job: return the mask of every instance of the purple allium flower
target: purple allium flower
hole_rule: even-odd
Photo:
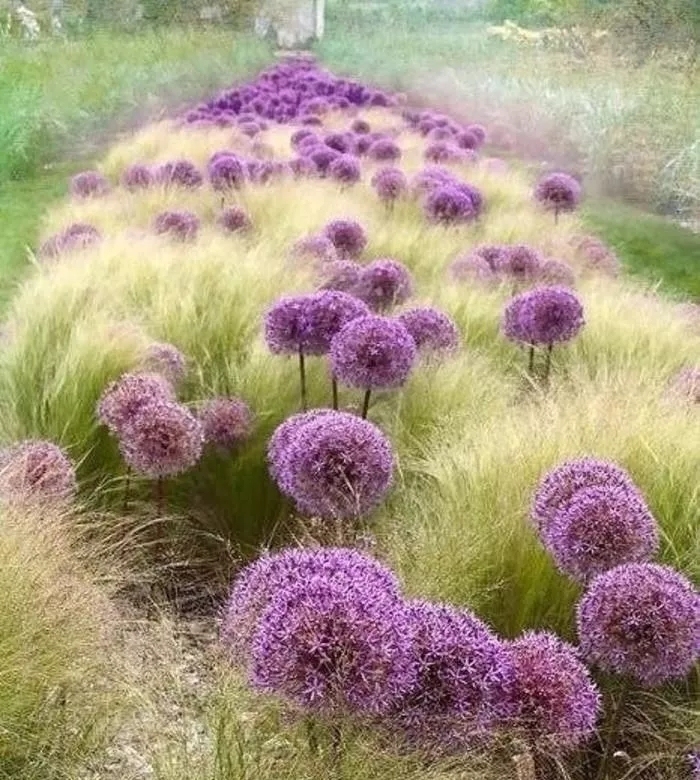
[[[367,389],[372,388],[393,388],[402,385],[408,378],[416,357],[416,348],[414,340],[404,325],[396,320],[378,316],[356,318],[343,328],[331,342],[331,361],[333,372],[337,379],[349,386]]]
[[[559,286],[571,288],[575,286],[575,276],[573,271],[569,265],[556,259],[548,259],[543,262],[540,267],[538,276],[540,281],[549,286]]]
[[[434,120],[430,118],[422,118],[415,127],[422,136],[426,137],[438,126]]]
[[[330,133],[325,136],[324,141],[325,145],[334,150],[342,154],[349,154],[352,150],[352,135],[345,133]]]
[[[110,432],[118,436],[129,426],[136,415],[145,407],[160,401],[172,402],[176,399],[172,386],[162,375],[142,373],[127,373],[108,386],[101,396],[97,408],[97,416],[100,422],[109,428]]]
[[[345,260],[358,258],[364,250],[367,244],[367,236],[362,226],[356,221],[345,219],[339,219],[330,222],[326,225],[323,231],[323,235],[330,239],[337,251],[339,258]]]
[[[227,232],[249,232],[252,228],[252,222],[249,215],[242,208],[236,207],[230,207],[223,209],[217,218],[217,224]]]
[[[454,184],[456,180],[450,171],[442,166],[430,165],[418,172],[412,179],[411,186],[414,192],[420,195],[427,194],[440,187]]]
[[[456,134],[455,141],[458,147],[462,149],[476,150],[481,145],[478,138],[475,133],[468,129]]]
[[[319,127],[323,125],[323,121],[319,116],[313,115],[307,115],[301,117],[299,121],[301,125],[308,126],[314,126]]]
[[[506,306],[502,323],[504,335],[510,340],[532,345],[549,345],[570,340],[575,337],[584,325],[583,308],[578,298],[567,289],[555,287],[539,287],[515,297]]]
[[[395,162],[401,159],[402,153],[400,148],[391,138],[379,138],[373,142],[367,151],[368,158],[378,162]]]
[[[184,379],[187,372],[187,362],[183,354],[172,344],[155,342],[149,345],[144,356],[143,367],[145,371],[161,375],[173,385],[177,385]]]
[[[319,289],[337,290],[345,292],[352,292],[359,281],[363,267],[357,263],[350,261],[337,260],[325,264],[320,270],[321,284]]]
[[[411,627],[402,603],[385,596],[377,587],[349,587],[341,581],[329,582],[324,578],[313,577],[292,588],[284,589],[277,593],[261,617],[252,645],[252,683],[258,689],[282,696],[303,709],[332,715],[381,714],[388,712],[415,682],[416,670],[413,664]]]
[[[307,127],[296,130],[292,135],[290,141],[290,145],[294,150],[298,151],[300,142],[307,138],[316,138],[314,131]]]
[[[238,127],[239,131],[244,135],[250,138],[253,138],[261,132],[261,126],[256,122],[239,122]]]
[[[605,274],[614,277],[619,275],[620,265],[618,258],[612,250],[601,241],[595,237],[591,236],[576,236],[573,241],[574,245],[582,259],[584,264],[588,270]]]
[[[77,484],[74,465],[61,448],[51,442],[38,440],[27,440],[14,445],[3,451],[0,457],[0,492],[12,502],[47,502],[64,501],[72,498],[77,490]]]
[[[474,220],[477,215],[477,211],[472,200],[468,195],[451,185],[437,187],[430,192],[424,204],[424,211],[429,221],[445,225],[461,224]]]
[[[541,273],[542,261],[537,251],[526,245],[512,245],[501,248],[502,250],[495,260],[496,264],[495,270],[499,273],[507,276],[517,282],[530,282],[536,280]]]
[[[370,311],[363,301],[345,292],[334,290],[325,290],[307,296],[304,314],[304,328],[305,332],[304,351],[308,354],[326,354],[330,349],[332,339],[344,326],[354,319],[369,315]]]
[[[295,353],[305,350],[307,337],[305,323],[305,316],[308,300],[308,295],[296,295],[279,298],[265,315],[264,330],[265,339],[270,351],[276,354]]]
[[[371,132],[371,128],[369,123],[367,121],[360,118],[356,118],[352,123],[350,128],[353,133],[360,134],[367,134]]]
[[[566,173],[552,173],[541,178],[536,186],[534,194],[535,199],[546,208],[555,212],[555,216],[562,212],[569,212],[575,210],[581,198],[581,187],[578,181]]]
[[[198,416],[203,432],[205,443],[225,450],[232,451],[236,449],[246,440],[250,437],[253,425],[253,418],[249,406],[242,400],[235,398],[215,398],[205,402],[199,410]]]
[[[688,755],[688,760],[692,775],[690,780],[700,780],[700,747],[689,754]]]
[[[240,189],[243,185],[245,181],[245,169],[243,164],[239,158],[232,154],[223,154],[210,161],[207,167],[208,177],[213,188],[218,191],[222,191],[230,189]]]
[[[528,632],[509,644],[514,666],[514,678],[509,697],[516,713],[512,723],[516,730],[521,732],[530,744],[543,748],[560,751],[575,748],[593,735],[601,706],[601,697],[588,671],[580,659],[576,649],[552,634]]]
[[[315,146],[309,151],[304,153],[316,166],[320,175],[323,177],[327,176],[330,166],[341,154],[337,151],[326,146]]]
[[[692,669],[700,653],[700,595],[688,580],[672,568],[650,563],[632,563],[619,566],[596,577],[581,600],[577,610],[578,633],[582,650],[587,659],[606,671],[619,673],[635,679],[645,685],[654,686],[671,679],[683,677]]]
[[[168,234],[181,241],[190,241],[196,238],[199,228],[199,219],[194,213],[182,210],[183,211],[166,211],[159,214],[154,221],[154,229],[157,234]]]
[[[86,171],[77,174],[71,178],[70,189],[71,193],[74,197],[81,198],[97,197],[107,194],[110,189],[109,183],[105,177],[97,171]]]
[[[659,541],[656,523],[640,493],[623,487],[606,485],[581,488],[575,492],[568,502],[560,506],[544,530],[543,542],[561,571],[579,581],[586,582],[596,575],[623,563],[642,562],[651,559],[657,551]]]
[[[424,159],[429,162],[436,163],[442,163],[459,162],[464,160],[464,155],[462,150],[453,144],[446,141],[437,141],[427,146],[424,152]]]
[[[298,157],[289,161],[289,167],[295,178],[311,177],[315,176],[319,173],[318,168],[314,162],[309,157]]]
[[[475,123],[467,126],[466,131],[470,133],[476,137],[479,147],[485,143],[487,134],[485,128],[479,124]]]
[[[312,132],[311,134],[299,140],[296,145],[296,149],[299,154],[308,155],[313,149],[320,148],[324,148],[323,142]]]
[[[637,489],[629,474],[624,469],[613,463],[587,457],[561,463],[545,475],[541,480],[536,490],[531,511],[531,518],[541,535],[545,535],[549,526],[564,507],[568,504],[578,491],[594,487],[602,487],[634,493]]]
[[[201,423],[183,406],[172,401],[157,400],[142,407],[121,431],[120,450],[126,462],[134,472],[153,478],[162,478],[176,475],[193,467],[201,456],[204,437]]]
[[[141,164],[133,164],[124,171],[121,180],[122,186],[131,191],[147,189],[152,185],[154,178],[152,171],[148,166]]]
[[[285,487],[301,512],[328,519],[349,519],[362,517],[372,511],[383,499],[392,482],[393,456],[390,444],[382,432],[371,423],[353,414],[333,411],[320,416],[298,427],[284,451],[281,477],[277,486]]]
[[[66,229],[52,236],[43,243],[38,251],[41,258],[54,259],[66,252],[86,248],[99,242],[102,237],[101,233],[92,225],[85,223],[73,223]]]
[[[353,153],[358,156],[365,156],[374,142],[372,134],[367,134],[365,135],[360,135],[355,137]]]
[[[186,188],[198,188],[203,182],[203,176],[193,163],[187,160],[178,160],[163,164],[156,169],[155,176],[156,180],[161,184],[165,186],[176,186]]]
[[[344,185],[352,185],[359,181],[361,177],[361,168],[357,159],[350,155],[346,154],[342,154],[329,165],[328,174],[330,178]]]
[[[700,404],[700,366],[686,366],[677,373],[672,379],[671,386],[674,392],[681,396],[686,398],[693,403]]]
[[[323,235],[311,235],[300,239],[292,246],[292,255],[299,258],[307,258],[320,261],[324,263],[330,263],[337,260],[337,253],[334,245],[329,238]]]
[[[415,637],[413,646],[414,662],[418,669],[417,683],[402,701],[392,719],[410,738],[431,746],[466,744],[475,733],[493,725],[512,713],[509,697],[513,682],[513,664],[510,652],[486,625],[470,612],[444,605],[414,600],[406,605]]]
[[[247,666],[250,660],[251,644],[260,618],[276,595],[280,592],[317,578],[331,584],[338,583],[349,589],[357,588],[364,593],[368,589],[375,590],[383,599],[400,601],[400,586],[394,574],[377,560],[356,550],[347,548],[318,548],[314,549],[287,549],[274,554],[264,554],[241,572],[234,581],[224,608],[221,630],[221,639],[232,661],[240,666]]]
[[[408,182],[405,175],[399,168],[391,167],[383,167],[376,172],[372,178],[371,183],[381,201],[392,204],[402,195],[408,190]]]
[[[248,175],[251,182],[264,185],[283,178],[288,174],[292,173],[291,169],[285,162],[272,160],[267,160],[263,161],[252,161],[248,163]]]
[[[460,335],[456,325],[452,319],[444,313],[431,307],[421,307],[401,313],[398,318],[404,325],[413,339],[419,352],[431,353],[445,351],[452,351],[458,348],[460,341]]]
[[[490,283],[496,281],[496,275],[488,261],[480,254],[473,252],[469,254],[458,258],[450,265],[450,272],[453,278],[458,281],[472,280],[486,283]]]
[[[455,134],[454,130],[446,126],[438,126],[430,131],[427,137],[432,142],[453,141]]]
[[[358,282],[352,293],[362,300],[374,311],[384,311],[407,300],[413,292],[413,281],[409,270],[400,262],[388,258],[375,260],[362,269]]]

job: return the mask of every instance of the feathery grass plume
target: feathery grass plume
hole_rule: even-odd
[[[658,550],[659,540],[656,522],[639,492],[616,486],[599,485],[578,489],[565,504],[559,507],[545,529],[541,539],[560,570],[572,578],[582,582],[588,582],[596,575],[621,564],[651,560]]]
[[[671,388],[674,393],[694,404],[700,404],[700,366],[686,366],[673,376],[671,382]]]
[[[367,156],[372,160],[376,162],[396,162],[401,159],[402,153],[398,144],[390,138],[377,138],[367,149]]]
[[[559,752],[575,749],[593,736],[601,707],[600,694],[587,669],[580,659],[577,649],[550,633],[528,632],[508,643],[514,667],[514,677],[508,696],[515,713],[508,726],[524,739],[531,749]]]
[[[413,293],[413,279],[408,269],[401,262],[388,258],[381,258],[373,261],[362,269],[357,283],[352,291],[354,295],[366,303],[369,308],[376,312],[384,312],[408,300]]]
[[[248,233],[252,228],[252,221],[249,215],[243,208],[233,206],[223,209],[217,218],[217,224],[225,231],[231,233]]]
[[[416,344],[419,353],[431,354],[456,351],[460,344],[460,334],[456,324],[450,317],[440,310],[430,307],[421,307],[399,313],[398,318],[406,328]]]
[[[73,197],[82,199],[102,196],[108,193],[110,189],[109,183],[105,177],[97,171],[84,171],[73,176],[70,183],[70,191]]]
[[[97,406],[97,416],[100,423],[106,426],[114,436],[121,437],[124,431],[132,422],[136,416],[143,408],[161,400],[165,401],[174,402],[175,398],[173,387],[165,377],[159,374],[135,373],[127,373],[108,386],[101,396]]]
[[[55,259],[64,253],[86,248],[99,242],[102,238],[100,231],[92,225],[85,223],[73,223],[65,229],[47,239],[39,249],[39,256],[43,259]]]
[[[567,264],[561,261],[554,259],[547,259],[541,263],[538,275],[538,281],[548,286],[558,286],[572,288],[575,286],[575,277],[573,269]]]
[[[151,168],[143,164],[136,163],[125,169],[121,178],[121,183],[124,188],[133,191],[138,191],[147,189],[151,187],[154,181],[154,176]]]
[[[408,189],[408,181],[404,173],[399,168],[387,166],[379,169],[372,177],[371,184],[381,201],[390,206],[392,206]]]
[[[74,465],[62,449],[51,442],[36,440],[26,440],[3,450],[0,454],[0,494],[12,504],[36,503],[41,504],[67,501],[73,498],[78,489]]]
[[[244,568],[234,580],[222,612],[220,639],[226,650],[228,658],[238,667],[245,668],[250,664],[252,644],[259,621],[273,598],[280,592],[318,578],[330,583],[341,583],[348,589],[359,588],[362,593],[365,587],[375,589],[386,599],[400,601],[400,585],[394,573],[374,558],[350,548],[326,548],[304,549],[290,548],[274,553],[265,553],[255,561]]]
[[[208,399],[198,409],[197,416],[202,427],[205,444],[230,452],[239,448],[243,442],[250,438],[253,428],[253,416],[249,406],[242,400],[238,398],[221,398]]]
[[[246,176],[245,169],[243,163],[236,155],[227,153],[215,155],[209,162],[207,166],[207,175],[213,189],[217,191],[223,191],[233,189],[239,189],[244,185]]]
[[[556,222],[560,213],[575,211],[581,199],[581,186],[577,180],[565,173],[552,173],[541,178],[536,185],[534,193],[535,200],[545,208],[554,212]]]
[[[161,235],[166,234],[180,241],[193,241],[197,236],[199,230],[200,224],[199,218],[194,213],[183,210],[177,211],[164,211],[157,215],[153,223],[156,234]]]
[[[473,221],[478,216],[478,212],[474,205],[473,200],[465,193],[453,185],[436,186],[428,195],[424,204],[424,214],[429,221],[447,226],[467,223]]]
[[[187,373],[187,361],[184,355],[172,344],[161,342],[154,342],[147,347],[143,361],[143,368],[145,372],[158,374],[164,377],[171,385],[176,386],[183,381]]]
[[[341,185],[348,186],[357,183],[361,178],[361,168],[359,163],[355,157],[347,154],[342,154],[329,165],[328,173],[329,178],[340,183]]]
[[[532,247],[525,245],[513,245],[503,247],[501,252],[494,258],[495,269],[498,273],[511,279],[517,283],[528,283],[536,281],[542,273],[542,260],[538,252]]]
[[[323,233],[333,244],[341,260],[354,260],[360,257],[367,244],[367,237],[364,228],[358,222],[348,219],[337,219],[328,223],[323,229]]]
[[[203,176],[194,164],[190,160],[181,159],[164,163],[156,168],[154,173],[156,181],[161,185],[167,187],[179,187],[189,189],[194,189],[200,187],[203,182]]]
[[[359,281],[363,268],[360,264],[351,261],[337,260],[324,264],[319,271],[321,282],[320,288],[324,289],[337,290],[345,292],[352,293]]]

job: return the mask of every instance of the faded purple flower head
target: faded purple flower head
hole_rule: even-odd
[[[404,325],[396,320],[378,316],[369,316],[355,319],[343,328],[331,342],[331,363],[333,372],[337,379],[349,386],[366,389],[373,388],[393,388],[401,386],[407,379],[415,361],[417,352],[414,340]]]
[[[311,235],[300,239],[292,246],[292,255],[299,258],[306,258],[323,262],[324,263],[331,263],[337,260],[337,253],[334,245],[330,239],[323,235]]]
[[[429,307],[421,307],[401,313],[398,318],[406,328],[413,339],[419,352],[431,353],[456,350],[460,343],[460,336],[457,326],[449,316],[439,310]]]
[[[240,189],[243,185],[245,181],[245,169],[241,160],[236,156],[232,154],[223,154],[211,159],[207,167],[208,177],[213,188],[218,191],[222,191],[230,189]]]
[[[159,214],[154,221],[154,229],[157,234],[167,234],[181,241],[190,241],[196,238],[200,226],[199,218],[192,212],[182,210],[180,211],[166,211]]]
[[[204,437],[201,423],[183,406],[172,401],[156,400],[141,408],[120,432],[120,450],[126,462],[134,472],[152,478],[161,478],[173,476],[186,471],[194,466],[201,456]]]
[[[613,251],[601,241],[597,238],[592,236],[575,236],[572,242],[580,255],[587,270],[615,277],[619,275],[620,269],[620,263],[617,257]]]
[[[400,148],[391,138],[379,138],[373,142],[367,151],[368,158],[378,162],[395,162],[401,159],[402,153]]]
[[[385,311],[407,300],[413,294],[413,281],[409,271],[401,262],[386,258],[373,261],[362,269],[358,282],[353,291],[356,296],[362,300],[374,311]]]
[[[351,261],[337,260],[325,264],[320,270],[320,274],[321,282],[320,289],[338,290],[345,292],[353,292],[360,278],[363,267],[357,263]]]
[[[470,133],[476,137],[479,147],[485,143],[487,134],[485,129],[483,125],[476,123],[474,123],[467,126],[466,131]]]
[[[177,385],[185,378],[187,371],[187,361],[183,354],[172,344],[155,342],[149,345],[144,356],[143,369],[147,372],[161,375],[173,385]]]
[[[364,229],[358,222],[347,219],[340,219],[329,222],[323,230],[324,235],[329,238],[335,247],[340,259],[357,259],[363,252],[367,244],[367,237]]]
[[[486,283],[495,282],[497,279],[496,275],[488,261],[481,255],[476,252],[473,252],[456,259],[450,266],[450,272],[453,278],[458,281],[466,281],[471,280]]]
[[[108,193],[110,189],[109,183],[105,177],[97,171],[84,171],[73,176],[70,183],[70,189],[71,193],[74,197],[81,198],[98,197]]]
[[[316,138],[314,131],[307,127],[305,127],[297,130],[293,133],[290,140],[290,144],[292,148],[296,151],[300,150],[299,149],[300,142],[307,138]]]
[[[465,160],[464,151],[449,141],[436,141],[425,148],[424,155],[424,159],[429,162],[436,163],[446,163],[461,162]]]
[[[596,577],[579,603],[577,614],[578,633],[582,650],[588,661],[607,671],[632,677],[644,685],[655,686],[672,679],[684,677],[692,669],[700,653],[700,595],[688,580],[672,568],[650,563],[631,563],[619,566]]]
[[[352,134],[335,132],[337,133],[328,133],[323,140],[326,146],[342,154],[348,154],[352,152]]]
[[[165,163],[157,168],[155,172],[155,177],[158,182],[165,186],[174,186],[193,189],[199,187],[203,182],[203,176],[197,168],[192,162],[184,159]]]
[[[370,311],[363,301],[348,293],[336,290],[325,290],[307,296],[304,314],[304,328],[305,332],[304,351],[308,354],[326,354],[330,350],[332,338],[347,324],[354,319],[363,316],[368,316]]]
[[[463,224],[474,220],[477,216],[477,210],[474,205],[472,198],[452,185],[436,186],[429,194],[424,205],[425,214],[429,221],[440,224],[447,225]]]
[[[537,251],[526,245],[511,245],[502,247],[495,261],[495,270],[499,273],[507,276],[517,282],[530,282],[536,280],[541,273],[542,261]]]
[[[571,267],[567,264],[561,261],[554,259],[547,259],[540,265],[538,277],[541,282],[549,286],[559,286],[571,288],[575,287],[575,276]]]
[[[246,440],[250,437],[253,425],[253,417],[249,407],[242,399],[221,397],[208,400],[199,409],[198,416],[203,432],[205,443],[225,450],[232,451],[236,449]]]
[[[102,237],[101,233],[92,225],[85,223],[73,223],[64,230],[52,236],[43,243],[39,250],[40,257],[54,259],[63,253],[86,248],[99,242]]]
[[[243,233],[248,232],[252,229],[252,222],[247,212],[239,207],[229,207],[222,210],[217,218],[217,222],[221,228],[228,232],[239,232]]]
[[[77,484],[74,465],[61,448],[51,442],[38,440],[27,440],[11,446],[0,454],[0,492],[8,501],[25,503],[30,502],[44,503],[71,499],[77,491]]]
[[[682,369],[672,378],[671,385],[672,390],[677,394],[695,404],[700,404],[700,366],[687,366]]]
[[[315,176],[319,173],[317,165],[309,157],[297,157],[289,161],[289,167],[292,173],[296,178],[311,177]]]
[[[261,132],[261,126],[256,122],[252,122],[249,121],[245,122],[241,122],[237,125],[240,132],[248,137],[253,138]]]
[[[377,194],[382,201],[386,203],[393,203],[408,190],[408,182],[406,176],[399,168],[391,167],[383,167],[376,172],[372,178],[371,183]]]
[[[590,581],[594,576],[623,563],[642,562],[651,559],[657,551],[659,543],[657,525],[642,496],[637,490],[612,485],[599,485],[578,489],[566,503],[559,507],[545,528],[542,540],[560,570],[574,579],[584,582]]]
[[[465,130],[457,134],[455,138],[455,141],[458,147],[463,149],[474,150],[478,149],[481,144],[477,135],[467,128]]]
[[[510,725],[523,734],[529,743],[548,750],[562,751],[575,748],[593,736],[601,707],[601,698],[597,688],[584,664],[580,660],[576,649],[552,634],[528,632],[508,644],[514,665],[514,679],[508,696],[516,713]]]
[[[133,164],[124,171],[121,180],[122,186],[129,190],[134,191],[147,189],[153,184],[154,178],[152,170],[148,166],[141,164]]]
[[[101,396],[97,408],[97,417],[102,424],[108,427],[111,433],[120,436],[124,430],[144,407],[159,401],[175,401],[173,386],[162,375],[142,373],[127,373],[108,386]]]
[[[534,345],[548,345],[568,341],[575,337],[584,325],[583,308],[578,298],[571,291],[558,287],[539,287],[513,298],[505,308],[502,325],[504,334],[509,340]]]
[[[304,153],[313,163],[316,167],[320,176],[327,177],[331,164],[340,156],[340,152],[325,146],[314,146],[309,151]]]
[[[360,118],[357,118],[352,122],[351,127],[351,131],[357,134],[367,134],[371,132],[371,126],[367,121]]]
[[[578,181],[568,174],[562,173],[552,173],[541,178],[536,186],[534,194],[535,199],[546,208],[555,212],[574,211],[578,205],[581,197],[581,187]]]
[[[332,162],[328,170],[328,177],[344,185],[351,185],[357,183],[361,177],[361,168],[359,163],[355,157],[347,154],[342,154]]]

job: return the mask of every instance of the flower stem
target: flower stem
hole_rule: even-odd
[[[299,366],[300,372],[301,394],[301,405],[302,411],[306,411],[308,407],[307,404],[307,395],[306,380],[305,363],[303,349],[299,346]]]
[[[131,469],[129,466],[126,473],[123,502],[123,511],[126,512],[128,508],[130,494],[131,474]]]
[[[157,510],[160,515],[164,509],[165,497],[165,483],[163,477],[158,477],[155,486],[155,494]]]
[[[331,725],[330,729],[331,733],[331,761],[334,769],[338,770],[342,756],[342,732],[340,724],[335,724]]]
[[[307,740],[310,751],[314,754],[318,754],[319,750],[318,737],[316,729],[316,723],[313,717],[309,717],[306,721]]]
[[[607,739],[603,755],[596,778],[596,780],[606,780],[613,755],[616,741],[626,700],[631,686],[629,680],[624,680],[617,701],[613,705],[612,714],[608,728],[608,732]]]
[[[337,379],[334,375],[332,378],[332,407],[334,410],[338,410],[338,384]]]
[[[371,393],[371,389],[367,388],[365,392],[362,410],[362,414],[361,415],[363,419],[367,418],[370,402]]]
[[[534,368],[534,345],[530,345],[529,349],[528,368],[528,373],[532,375]]]
[[[546,383],[549,378],[551,366],[551,359],[553,348],[553,344],[551,343],[547,345],[545,365],[544,380]]]
[[[555,218],[555,225],[558,224],[559,213],[559,209],[558,206],[555,206],[554,214]]]

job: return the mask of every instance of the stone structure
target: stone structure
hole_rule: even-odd
[[[324,30],[325,0],[263,0],[255,21],[255,29],[257,34],[262,37],[272,36],[279,47],[285,49],[297,49],[309,45],[312,41],[322,37]]]

